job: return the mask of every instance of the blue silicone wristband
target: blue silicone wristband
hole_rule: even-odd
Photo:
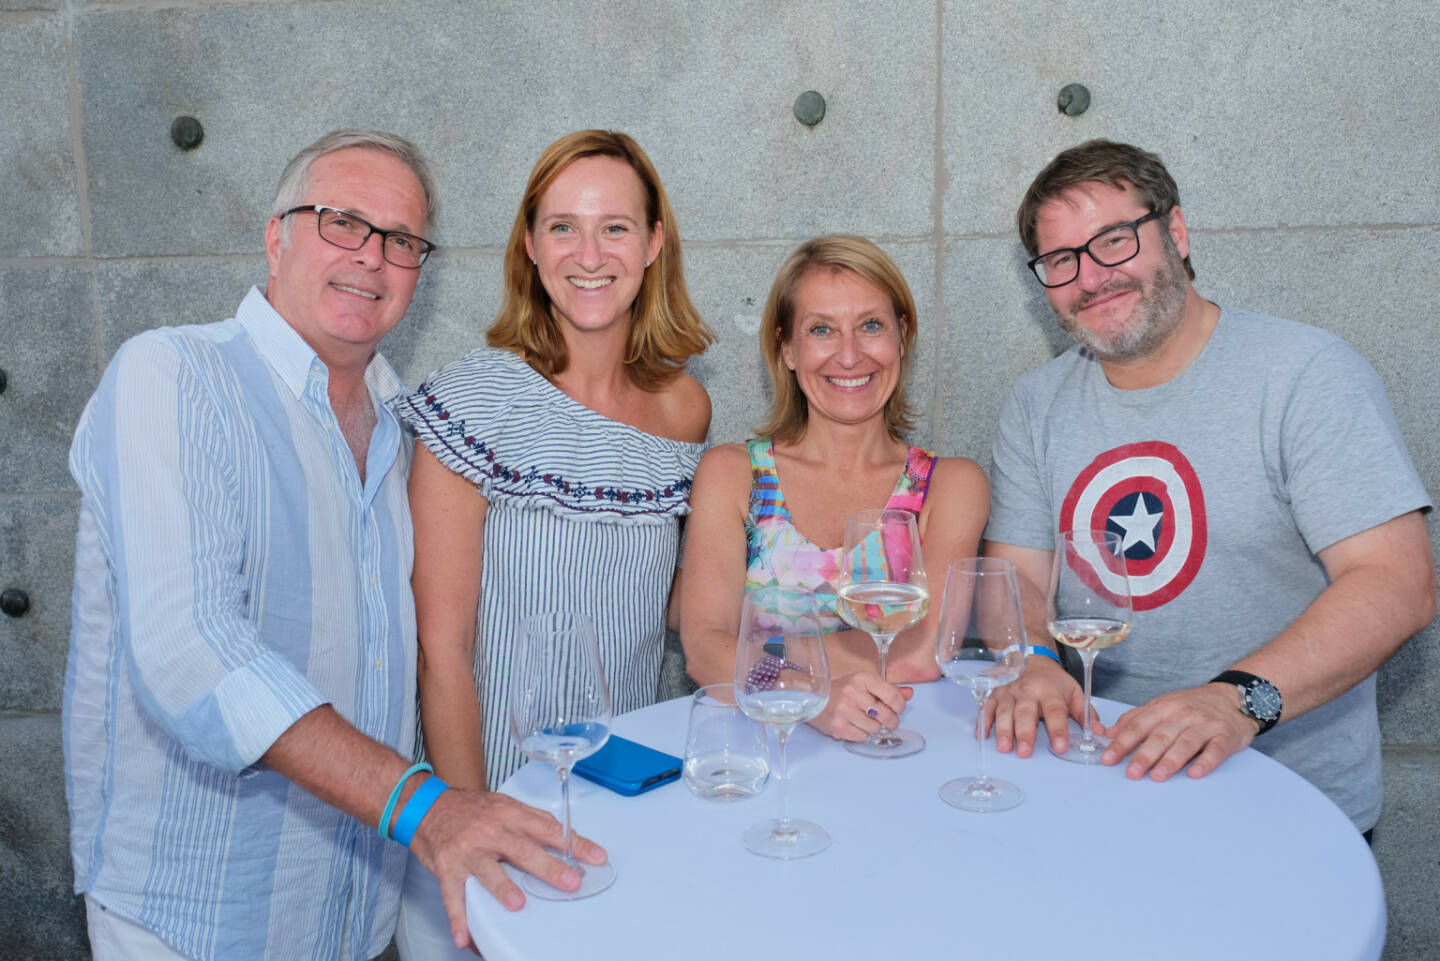
[[[448,789],[449,785],[437,777],[433,776],[426,779],[412,795],[398,816],[392,832],[393,839],[408,848],[418,826],[437,798]]]
[[[1031,645],[1029,651],[1031,655],[1040,655],[1048,658],[1052,660],[1063,667],[1063,662],[1058,653],[1042,645]]]
[[[403,787],[410,777],[419,772],[433,773],[433,767],[427,763],[420,762],[410,767],[401,775],[390,794],[379,821],[377,829],[380,837],[391,840],[390,823]]]

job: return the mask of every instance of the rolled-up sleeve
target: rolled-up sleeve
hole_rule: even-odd
[[[246,511],[265,511],[266,503],[242,503],[230,429],[211,379],[198,375],[194,361],[165,339],[143,336],[129,342],[116,357],[86,415],[91,469],[76,478],[99,486],[84,493],[107,506],[96,513],[111,551],[118,614],[115,640],[138,701],[155,722],[194,759],[237,774],[254,763],[291,724],[326,700],[292,659],[266,646],[253,615],[254,556],[248,543]]]

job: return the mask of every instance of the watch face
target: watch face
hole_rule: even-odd
[[[1282,701],[1277,688],[1271,683],[1264,681],[1258,681],[1249,687],[1246,694],[1246,702],[1251,714],[1259,720],[1273,720],[1279,717]]]

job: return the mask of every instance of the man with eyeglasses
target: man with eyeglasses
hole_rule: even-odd
[[[437,212],[434,183],[419,150],[403,138],[376,132],[336,131],[300,152],[283,173],[265,239],[269,273],[265,290],[252,289],[230,321],[146,332],[120,347],[83,415],[71,450],[71,471],[82,490],[63,737],[77,891],[84,894],[95,959],[369,959],[392,938],[408,845],[439,878],[457,944],[466,944],[463,883],[472,873],[512,909],[524,900],[499,864],[507,860],[568,890],[579,886],[579,873],[542,851],[562,844],[556,819],[502,795],[451,789],[410,762],[415,746],[416,622],[410,583],[412,549],[407,494],[409,446],[387,404],[404,389],[376,346],[405,314],[432,243],[424,238]],[[583,840],[580,857],[596,863],[604,851]]]
[[[1026,580],[1045,592],[1058,530],[1107,529],[1121,533],[1134,609],[1131,637],[1094,661],[1096,692],[1138,706],[1096,733],[1110,739],[1097,761],[1121,764],[1130,778],[1204,777],[1231,754],[1252,744],[1314,782],[1367,833],[1379,816],[1381,788],[1374,671],[1435,615],[1435,568],[1423,515],[1430,507],[1376,373],[1351,347],[1323,330],[1208,302],[1191,285],[1190,240],[1174,181],[1156,156],[1134,147],[1097,139],[1061,153],[1037,176],[1019,208],[1018,225],[1031,269],[1076,347],[1018,380],[1002,407],[993,452],[993,505],[984,550],[1014,561]],[[995,695],[998,748],[1029,756],[1041,720],[1057,753],[1077,737],[1084,694],[1056,657],[1041,650],[1020,680]],[[1037,620],[1031,641],[1047,641],[1045,625]]]

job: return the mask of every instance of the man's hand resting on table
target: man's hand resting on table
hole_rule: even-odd
[[[1103,733],[1112,740],[1101,758],[1104,764],[1115,765],[1134,752],[1126,769],[1126,776],[1133,780],[1149,775],[1152,781],[1164,781],[1188,764],[1187,775],[1199,779],[1214,770],[1225,758],[1249,746],[1258,733],[1258,723],[1241,711],[1235,686],[1231,684],[1209,683],[1201,686],[1167,693],[1127,712]]]
[[[1187,765],[1190,778],[1201,778],[1215,769],[1225,758],[1249,746],[1257,734],[1258,724],[1241,712],[1233,685],[1213,683],[1165,694],[1122,715],[1112,727],[1102,726],[1092,708],[1091,729],[1112,739],[1101,759],[1107,765],[1116,765],[1133,753],[1125,773],[1131,780],[1148,776],[1162,782]],[[1033,753],[1038,724],[1043,719],[1055,751],[1063,752],[1069,744],[1068,718],[1079,720],[1083,706],[1083,688],[1066,672],[1048,658],[1031,657],[1021,678],[993,693],[989,706],[998,750],[1026,758]]]
[[[551,815],[500,793],[450,789],[441,794],[421,822],[411,846],[418,859],[437,877],[456,946],[463,947],[470,942],[465,910],[464,881],[472,875],[510,910],[518,910],[526,902],[523,893],[500,866],[503,860],[565,891],[575,890],[581,884],[581,874],[543,849],[563,850],[563,831],[559,822]],[[578,860],[599,865],[608,859],[604,849],[582,836],[574,835],[574,851]]]
[[[1044,720],[1053,749],[1062,752],[1067,749],[1069,736],[1068,720],[1072,717],[1079,721],[1084,705],[1083,688],[1058,664],[1044,656],[1027,657],[1025,670],[1018,680],[998,689],[990,696],[987,708],[995,733],[997,748],[1002,754],[1014,750],[1018,757],[1028,757],[1033,753],[1039,720]],[[1098,719],[1092,708],[1092,723],[1097,725],[1094,729],[1099,732]]]

